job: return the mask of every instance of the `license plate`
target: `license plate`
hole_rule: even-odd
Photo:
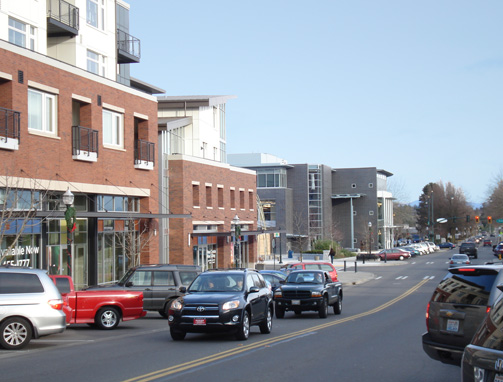
[[[300,300],[292,300],[292,305],[300,305]]]
[[[446,330],[449,331],[454,332],[458,332],[459,328],[459,322],[458,320],[454,320],[450,319],[448,320],[447,321],[447,326]]]
[[[203,326],[206,325],[206,319],[204,318],[194,318],[193,321],[193,325]]]

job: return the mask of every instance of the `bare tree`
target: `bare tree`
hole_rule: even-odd
[[[157,222],[153,219],[136,219],[132,213],[124,223],[124,231],[115,233],[116,247],[121,249],[128,261],[128,268],[130,268],[141,264],[141,255],[144,249],[147,248],[154,236],[157,229]]]
[[[310,238],[307,232],[308,226],[306,214],[303,214],[299,211],[295,211],[293,214],[293,220],[292,218],[293,226],[294,241],[293,244],[294,248],[302,257],[302,252],[306,250],[310,241]]]

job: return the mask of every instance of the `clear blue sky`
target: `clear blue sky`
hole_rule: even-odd
[[[462,189],[470,202],[480,203],[486,199],[488,188],[503,169],[499,143],[503,136],[503,0],[429,0],[326,0],[309,2],[294,0],[215,1],[125,0],[131,5],[130,33],[141,40],[141,63],[131,65],[132,76],[165,89],[167,95],[235,95],[239,98],[227,102],[227,153],[263,152],[278,156],[292,163],[326,164],[332,167],[377,167],[394,173],[393,180],[403,202],[417,201],[425,184],[442,180]]]

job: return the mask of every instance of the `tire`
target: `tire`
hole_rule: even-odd
[[[185,336],[186,336],[186,332],[170,328],[170,332],[171,336],[174,341],[180,341],[184,340]]]
[[[276,318],[281,319],[283,319],[284,318],[285,312],[284,308],[278,307],[277,304],[275,310]]]
[[[270,305],[267,309],[267,311],[266,318],[260,323],[259,327],[262,334],[268,334],[271,332],[272,326],[272,319],[273,315],[272,308]]]
[[[100,309],[97,313],[95,317],[95,323],[98,328],[104,330],[109,330],[113,329],[117,327],[120,321],[120,315],[118,309],[114,307],[105,307]]]
[[[26,319],[20,318],[10,318],[5,320],[0,327],[0,346],[5,349],[12,350],[18,350],[24,348],[30,341],[32,337],[32,328],[30,324]]]
[[[244,310],[242,318],[242,321],[238,328],[238,333],[237,331],[236,338],[237,340],[241,340],[243,341],[248,339],[249,338],[250,328],[250,320],[248,311]]]
[[[402,255],[400,255],[399,260],[402,261],[404,260],[404,256]]]
[[[169,314],[169,310],[173,301],[172,299],[165,304],[164,308],[158,311],[160,315],[164,318],[168,318]]]
[[[333,310],[335,315],[341,314],[342,310],[342,297],[339,293],[338,300],[333,306]]]
[[[327,298],[328,297],[324,296],[320,305],[318,313],[320,318],[327,318],[328,314],[328,305]]]

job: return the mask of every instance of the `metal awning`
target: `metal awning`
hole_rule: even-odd
[[[98,212],[80,211],[76,211],[76,218],[91,218],[114,219],[144,219],[181,218],[192,218],[191,214],[163,214],[145,213],[119,212]],[[37,211],[34,217],[45,218],[65,218],[65,211]]]
[[[358,198],[366,196],[366,194],[334,194],[330,197],[333,199],[351,199]]]

